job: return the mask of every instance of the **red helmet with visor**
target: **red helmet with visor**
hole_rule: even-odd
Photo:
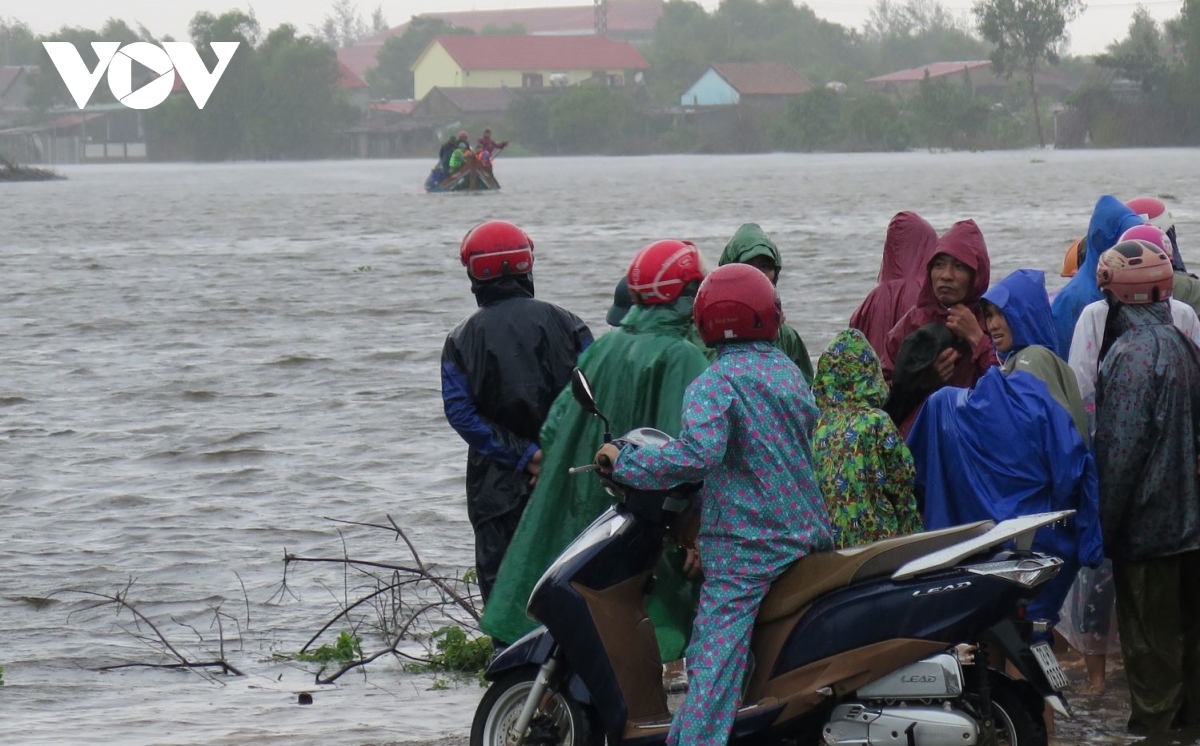
[[[473,279],[483,281],[492,280],[505,275],[524,275],[532,271],[534,243],[517,225],[504,221],[488,221],[477,226],[466,234],[460,248],[460,259]]]
[[[680,297],[689,284],[701,281],[704,277],[702,258],[696,246],[692,242],[676,240],[661,240],[644,247],[632,260],[627,273],[629,291],[633,302],[639,305],[659,305],[672,303]]]

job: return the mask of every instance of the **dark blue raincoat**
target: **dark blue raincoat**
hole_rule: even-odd
[[[1057,343],[1052,349],[1064,360],[1068,357],[1075,325],[1084,307],[1090,303],[1101,299],[1104,295],[1098,288],[1095,275],[1100,255],[1116,244],[1120,236],[1128,229],[1145,223],[1142,219],[1122,202],[1112,195],[1104,195],[1097,202],[1089,225],[1085,258],[1077,273],[1057,295],[1052,306],[1054,326]]]

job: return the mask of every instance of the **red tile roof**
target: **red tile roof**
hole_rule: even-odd
[[[90,113],[79,113],[62,115],[46,122],[42,126],[43,129],[70,127],[104,116],[104,112],[92,112]]]
[[[437,37],[430,44],[439,43],[459,66],[466,70],[534,70],[541,69],[564,70],[612,70],[647,69],[650,65],[631,43],[614,41],[601,36],[551,36],[451,35]]]
[[[374,110],[383,111],[405,115],[410,114],[416,106],[418,102],[411,99],[403,99],[401,100],[391,100],[374,102],[369,107]]]
[[[337,87],[345,89],[365,89],[369,87],[367,83],[347,65],[339,60],[338,62],[339,76]]]
[[[812,90],[813,86],[807,78],[786,63],[720,63],[711,65],[713,70],[741,95],[798,95]]]
[[[868,79],[865,83],[872,84],[878,84],[908,82],[918,82],[924,79],[927,70],[931,79],[962,73],[964,71],[972,71],[983,68],[990,68],[992,63],[987,60],[968,61],[938,62],[919,67],[899,71]]]
[[[377,56],[382,46],[382,42],[369,44],[362,42],[352,46],[339,48],[336,52],[338,61],[360,77],[365,76],[365,72],[377,66]]]

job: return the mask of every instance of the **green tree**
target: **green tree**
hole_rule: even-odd
[[[481,35],[527,35],[525,24],[516,22],[506,26],[503,26],[493,23],[486,24],[481,31]]]
[[[606,153],[625,133],[633,112],[632,104],[626,96],[607,86],[599,84],[584,84],[566,90],[550,105],[548,115],[549,136],[554,145],[561,151],[576,153]]]
[[[1144,6],[1139,6],[1135,12],[1126,38],[1109,45],[1105,53],[1097,56],[1095,60],[1097,65],[1115,70],[1122,77],[1139,82],[1144,91],[1150,92],[1160,85],[1167,72],[1167,59],[1164,53],[1167,43],[1159,26]]]
[[[785,119],[789,134],[785,135],[785,140],[791,140],[790,145],[804,151],[832,149],[841,143],[841,111],[843,100],[836,92],[824,87],[820,87],[795,97],[788,102]]]
[[[456,27],[441,19],[414,15],[402,35],[388,37],[377,55],[377,66],[365,72],[372,98],[409,99],[414,96],[414,81],[411,66],[435,36],[474,33],[471,29]]]
[[[645,52],[651,68],[650,90],[656,99],[663,102],[678,103],[682,94],[694,83],[711,63],[725,61],[726,35],[700,4],[691,0],[668,0],[663,7],[663,14],[655,26],[651,44]]]
[[[370,22],[364,20],[355,3],[350,0],[336,0],[320,26],[312,28],[328,45],[334,48],[349,46],[366,37],[387,30],[387,24],[380,5],[373,10]]]
[[[969,83],[965,85],[943,79],[932,80],[927,72],[921,83],[919,94],[910,101],[910,107],[915,120],[914,132],[922,145],[931,148],[943,147],[966,148],[978,146],[986,135],[992,106],[987,100],[975,95]]]
[[[1042,63],[1055,64],[1059,61],[1059,48],[1064,41],[1066,24],[1077,17],[1084,7],[1082,0],[977,0],[973,7],[979,33],[996,47],[990,57],[997,73],[1009,79],[1018,71],[1025,75],[1031,97],[1039,144],[1045,148],[1045,142],[1035,77],[1036,70]]]
[[[15,18],[0,17],[0,66],[15,65],[35,65],[39,64],[43,48],[27,24]]]
[[[88,69],[94,69],[99,60],[90,44],[95,41],[113,41],[126,44],[145,40],[123,21],[109,18],[100,30],[65,26],[40,40],[45,41],[65,41],[73,44]],[[33,87],[27,99],[27,105],[36,110],[43,111],[57,107],[75,107],[75,102],[45,49],[38,44],[38,71],[34,79]],[[93,104],[111,103],[115,102],[107,85],[101,82],[96,88],[89,102]]]
[[[974,35],[966,20],[959,17],[936,0],[910,0],[903,4],[887,0],[879,0],[869,13],[868,21],[864,24],[863,43],[872,68],[882,73],[908,68],[939,61],[981,59],[987,56],[990,47]]]

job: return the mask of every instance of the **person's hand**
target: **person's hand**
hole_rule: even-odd
[[[940,381],[944,384],[948,383],[953,376],[955,367],[959,357],[959,353],[952,348],[947,348],[940,353],[934,364],[934,369]]]
[[[540,474],[543,456],[543,451],[539,448],[530,459],[525,468],[527,473],[530,475],[529,482],[531,486],[536,485]]]
[[[956,336],[967,341],[973,348],[983,339],[985,335],[974,313],[966,305],[958,304],[949,309],[946,325]]]
[[[695,578],[702,575],[702,564],[698,550],[694,544],[685,547],[686,554],[683,569],[684,574],[689,578]]]
[[[602,474],[611,474],[616,460],[619,455],[620,451],[615,445],[608,443],[600,448],[593,459]]]

